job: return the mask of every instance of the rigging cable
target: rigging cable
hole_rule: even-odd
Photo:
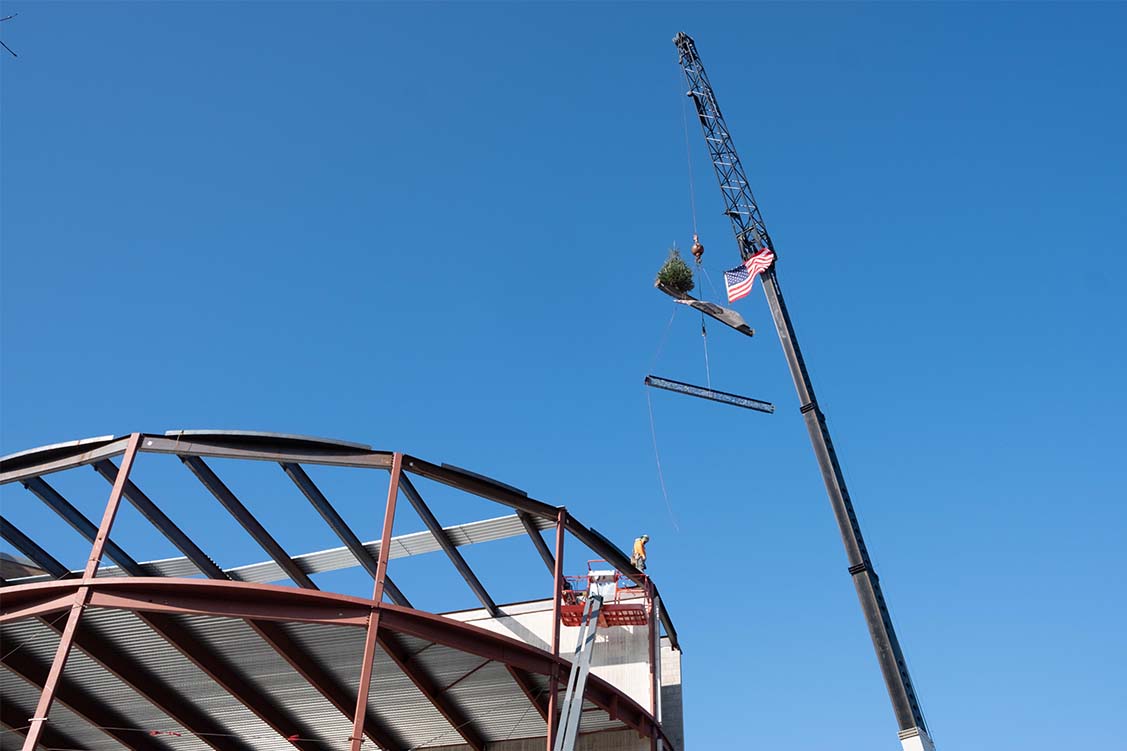
[[[679,69],[678,82],[679,97],[683,103],[681,109],[686,152],[690,203],[692,222],[694,235],[698,234],[697,227],[697,220],[695,204],[695,193],[691,155],[691,151],[687,113],[687,96],[680,96],[680,82],[684,73]]]
[[[650,364],[649,370],[652,372],[662,351],[668,334],[678,310],[678,305],[673,305],[673,311],[665,329],[660,337],[658,345]]]
[[[702,311],[701,316],[701,331],[703,344],[704,360],[706,375],[706,382],[709,389],[712,389],[711,382],[708,346],[707,333],[705,319],[705,315]]]
[[[649,414],[652,441],[660,486],[669,516],[675,531],[680,532],[665,485],[656,435],[656,431],[652,403],[648,387],[643,386],[646,396]],[[662,334],[656,351],[650,365],[650,371],[652,372],[662,351],[666,338],[677,313],[679,306],[675,304],[670,318],[665,329]]]
[[[656,435],[656,431],[651,398],[648,387],[644,387],[648,406],[652,439],[659,481],[662,492],[671,522],[676,532],[680,532],[669,498],[664,479]]]

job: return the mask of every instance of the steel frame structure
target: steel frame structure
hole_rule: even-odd
[[[488,739],[476,725],[471,709],[460,705],[449,689],[492,661],[503,664],[516,687],[545,722],[548,750],[555,739],[559,718],[558,686],[569,677],[571,666],[559,653],[560,606],[567,584],[563,574],[564,541],[568,532],[658,599],[656,588],[614,544],[560,508],[529,497],[524,491],[462,469],[356,443],[281,434],[234,431],[170,431],[164,434],[134,433],[123,437],[105,436],[20,452],[0,459],[0,484],[19,483],[90,542],[90,553],[82,572],[69,570],[40,543],[0,516],[0,535],[46,573],[40,577],[3,583],[0,625],[35,619],[59,637],[50,663],[17,650],[2,658],[3,667],[40,692],[34,712],[27,718],[7,702],[0,721],[24,734],[23,751],[43,746],[77,748],[81,745],[48,724],[55,703],[84,718],[132,751],[167,751],[160,741],[128,729],[128,723],[98,697],[63,675],[70,654],[79,651],[215,751],[250,751],[247,741],[221,732],[218,724],[176,687],[94,631],[79,628],[84,610],[93,609],[126,610],[269,728],[298,748],[311,751],[324,745],[315,728],[289,712],[268,691],[184,624],[182,616],[201,615],[238,619],[351,723],[350,751],[359,751],[366,740],[387,751],[408,751],[393,723],[369,711],[369,696],[377,649],[386,654],[473,751],[484,751]],[[450,536],[424,500],[409,476],[423,477],[511,508],[552,576],[554,628],[550,651],[464,623],[415,609],[387,575],[397,499],[405,495],[431,535],[491,616],[501,612]],[[371,599],[321,591],[311,579],[308,561],[290,556],[204,459],[256,460],[277,463],[374,582]],[[239,580],[220,567],[129,476],[143,453],[174,454],[296,586]],[[387,471],[390,479],[377,553],[366,547],[308,475],[302,465],[344,466]],[[162,577],[154,564],[140,563],[109,537],[124,499],[175,547],[203,578]],[[288,633],[284,624],[315,624],[364,629],[363,650],[358,688],[352,689]],[[592,676],[586,698],[614,719],[652,742],[672,748],[658,720],[656,683],[646,709],[608,683]],[[44,476],[89,465],[112,486],[99,523],[84,516]],[[480,657],[484,661],[452,683],[443,685],[407,647],[404,639],[421,639]],[[656,645],[660,621],[673,647],[680,649],[669,615],[654,605],[650,619]],[[542,538],[544,529],[555,529],[554,551]],[[117,571],[102,570],[103,557],[115,563]],[[535,686],[546,678],[546,691]]]

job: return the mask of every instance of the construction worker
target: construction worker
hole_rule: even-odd
[[[633,553],[631,558],[631,562],[634,567],[643,573],[646,569],[646,545],[650,539],[647,533],[643,535],[635,539],[633,547]]]

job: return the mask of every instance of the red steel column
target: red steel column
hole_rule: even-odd
[[[385,515],[383,523],[375,581],[372,599],[373,603],[367,626],[361,671],[353,723],[353,730],[350,739],[350,751],[360,751],[364,736],[364,726],[374,662],[380,616],[380,605],[382,601],[390,552],[390,543],[402,468],[402,453],[396,452],[393,456]]]
[[[656,723],[658,719],[659,687],[659,676],[657,672],[657,661],[659,645],[657,610],[658,604],[654,596],[654,591],[651,583],[647,577],[646,584],[646,596],[649,615],[648,621],[649,641],[649,660],[651,701],[650,712]],[[659,744],[656,728],[651,738],[651,751],[657,751]]]
[[[81,580],[83,586],[78,588],[59,642],[33,717],[29,719],[30,726],[21,751],[33,751],[38,744],[45,724],[54,701],[56,688],[65,666],[73,643],[79,620],[90,596],[90,584],[94,579],[98,569],[105,545],[117,513],[125,486],[141,441],[141,433],[135,433],[130,436],[117,477],[113,486]]]
[[[563,569],[565,528],[567,516],[566,509],[560,508],[557,514],[554,574],[554,596],[552,614],[553,619],[551,641],[553,658],[558,658],[560,653],[559,647],[561,620],[561,603],[563,591]],[[558,688],[559,678],[559,665],[554,661],[549,679],[549,694],[547,740],[547,751],[553,751],[559,723],[559,692]]]

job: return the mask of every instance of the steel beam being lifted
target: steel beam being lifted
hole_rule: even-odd
[[[656,388],[675,392],[728,404],[766,413],[773,413],[775,409],[773,404],[751,398],[650,375],[647,375],[644,380],[645,385]]]

